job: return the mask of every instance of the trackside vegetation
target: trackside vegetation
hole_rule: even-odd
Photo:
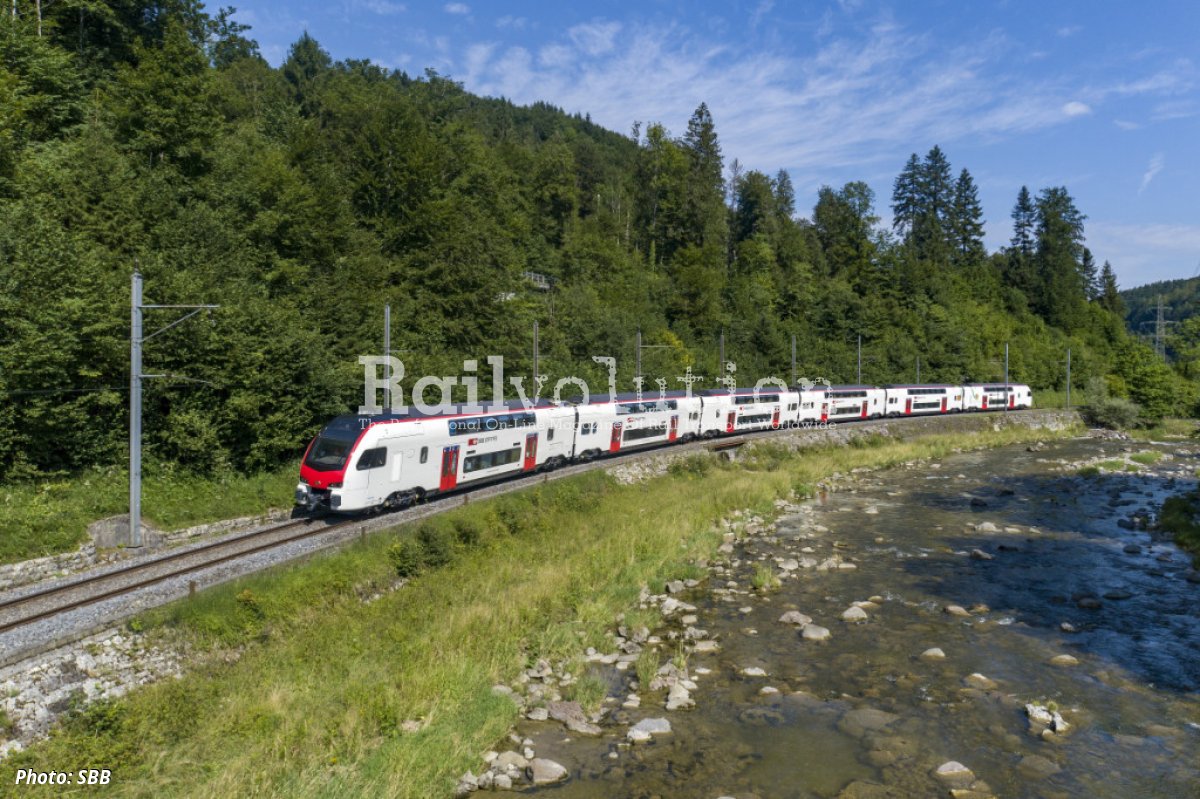
[[[92,468],[74,476],[43,477],[0,486],[0,564],[73,550],[87,540],[87,526],[91,521],[128,512],[127,470],[115,468]],[[165,465],[147,468],[143,486],[145,523],[166,531],[290,506],[297,468],[292,464],[272,471],[249,474],[201,475]]]
[[[316,797],[449,795],[456,779],[505,733],[517,715],[512,702],[490,690],[543,657],[577,663],[587,645],[602,647],[618,613],[652,624],[636,607],[641,586],[704,573],[698,563],[712,556],[722,539],[719,521],[740,508],[771,515],[776,499],[808,495],[821,479],[859,467],[881,467],[950,453],[1066,434],[1012,427],[1000,431],[894,440],[876,436],[859,446],[792,452],[778,445],[758,446],[732,464],[706,454],[678,461],[662,476],[625,486],[599,470],[467,506],[357,543],[343,550],[238,581],[143,615],[133,623],[154,641],[191,648],[195,662],[188,674],[76,712],[49,739],[0,763],[0,781],[11,785],[16,768],[52,769],[66,763],[104,763],[115,775],[105,795],[215,797],[255,795]],[[604,694],[598,683],[585,677],[577,688],[579,700],[594,708]],[[639,673],[658,665],[638,662]],[[27,795],[49,795],[35,787]]]

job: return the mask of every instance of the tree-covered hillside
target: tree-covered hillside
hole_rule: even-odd
[[[189,0],[59,0],[51,4],[17,0],[0,21],[0,464],[7,478],[119,462],[125,457],[130,274],[143,271],[148,303],[220,303],[211,321],[182,325],[148,343],[145,371],[169,376],[150,383],[145,399],[149,456],[196,470],[259,469],[293,458],[321,421],[362,401],[360,354],[380,352],[383,305],[393,306],[393,346],[406,365],[408,387],[419,374],[460,374],[463,359],[504,354],[510,375],[531,372],[531,325],[541,323],[541,373],[606,382],[592,355],[618,356],[623,388],[631,388],[636,330],[644,335],[648,376],[716,375],[720,335],[743,383],[768,374],[789,378],[791,337],[797,338],[800,375],[846,381],[855,378],[855,340],[862,335],[864,381],[913,380],[918,356],[923,380],[997,379],[1003,373],[1003,344],[1011,343],[1011,376],[1040,388],[1062,388],[1066,349],[1072,347],[1075,384],[1100,376],[1157,415],[1192,404],[1191,393],[1124,331],[1110,269],[1100,274],[1085,244],[1084,214],[1064,186],[1022,191],[1014,203],[1012,246],[988,254],[974,179],[937,147],[900,165],[893,198],[875,198],[864,182],[821,188],[816,197],[798,197],[787,173],[745,170],[720,146],[719,126],[701,104],[683,132],[649,123],[624,136],[542,104],[526,107],[471,95],[447,76],[391,72],[364,61],[335,62],[305,34],[278,70],[266,64],[244,27]],[[890,201],[895,229],[880,229],[875,209]],[[526,273],[547,276],[550,288],[537,285]]]
[[[1122,291],[1120,295],[1124,305],[1126,320],[1131,332],[1151,333],[1157,317],[1158,302],[1161,296],[1165,320],[1181,322],[1200,313],[1200,277],[1189,278],[1156,282]]]

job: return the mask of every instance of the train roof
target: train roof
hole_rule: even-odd
[[[876,389],[880,389],[880,386],[869,385],[839,384],[828,386],[829,390],[853,390]]]
[[[890,389],[932,388],[958,388],[962,386],[959,384],[887,384],[883,388]]]
[[[698,396],[731,396],[753,394],[777,394],[785,391],[790,392],[798,390],[793,388],[782,388],[776,385],[757,387],[739,387],[735,389],[724,388],[714,389],[705,389],[698,392]]]

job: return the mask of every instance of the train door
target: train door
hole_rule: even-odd
[[[821,405],[820,421],[824,423],[828,422],[829,416],[829,403],[824,401]]]
[[[732,411],[727,414],[726,429],[727,434],[735,432],[737,411]]]
[[[459,445],[450,446],[444,447],[439,488],[444,491],[454,489],[457,483],[458,475],[459,453]]]
[[[865,399],[862,404],[861,415],[861,419],[868,419],[868,413],[869,401]]]
[[[985,391],[982,394],[982,399],[981,410],[988,410],[988,395]]]
[[[941,413],[947,413],[948,401],[947,397],[943,396],[941,403]]]
[[[905,412],[906,415],[911,414],[912,408],[912,397],[906,397]]]
[[[526,471],[531,471],[536,467],[537,461],[538,437],[538,433],[532,433],[526,435],[525,450],[523,468]]]
[[[780,426],[780,418],[781,412],[780,407],[776,406],[772,418],[771,425],[772,429],[778,429]]]
[[[612,432],[610,444],[610,452],[616,453],[620,449],[622,434],[622,422],[614,422],[612,428]]]
[[[669,423],[669,431],[668,440],[672,442],[676,441],[678,434],[678,425],[679,419],[678,415],[671,415]]]
[[[1009,399],[1008,406],[1010,408],[1015,408],[1015,394],[1009,392],[1008,397],[1008,401]]]

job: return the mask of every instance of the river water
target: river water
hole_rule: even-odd
[[[1130,443],[1084,439],[1046,445],[1040,452],[1018,447],[953,455],[940,462],[863,474],[785,515],[765,533],[737,541],[726,569],[680,597],[696,607],[694,624],[720,643],[717,652],[689,656],[689,675],[698,686],[693,710],[665,711],[664,693],[640,689],[641,707],[626,710],[613,702],[601,736],[573,736],[553,722],[522,722],[520,733],[532,737],[539,757],[553,758],[572,773],[568,782],[535,791],[567,799],[622,797],[841,797],[947,797],[952,786],[931,773],[946,761],[959,761],[975,775],[955,784],[961,797],[1107,797],[1111,798],[1200,797],[1200,589],[1187,556],[1130,520],[1194,483],[1200,459],[1186,447],[1160,444],[1132,448],[1167,452],[1165,459],[1130,473],[1078,476],[1078,465],[1092,458],[1128,458]],[[1056,707],[1070,728],[1043,740],[1027,719],[1027,702]],[[669,719],[673,732],[631,747],[624,739],[629,723],[649,717]],[[832,633],[827,641],[803,640],[799,628],[778,619],[796,609]],[[764,564],[791,578],[765,594],[751,590],[751,574]],[[622,699],[634,671],[594,665]],[[865,623],[842,621],[846,608],[872,598]],[[667,637],[682,627],[674,617],[662,629],[664,660],[678,649]],[[833,557],[855,568],[818,570],[812,564]],[[1051,664],[1060,654],[1075,657],[1076,665]],[[780,568],[788,558],[803,562],[794,572]],[[921,657],[929,648],[941,648],[945,658]],[[766,676],[744,676],[755,666]],[[968,616],[945,611],[958,605]]]

